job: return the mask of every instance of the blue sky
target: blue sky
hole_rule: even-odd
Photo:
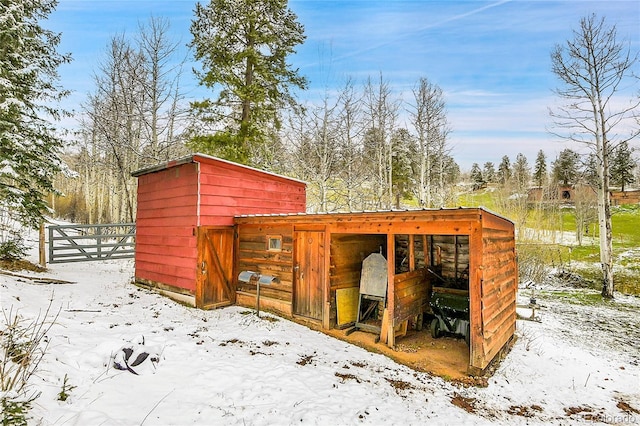
[[[339,88],[348,76],[361,83],[369,76],[377,79],[381,74],[397,95],[409,102],[412,88],[422,76],[443,88],[452,130],[450,137],[454,159],[467,171],[473,162],[493,161],[497,165],[504,154],[513,159],[521,151],[533,165],[538,149],[544,149],[550,161],[567,145],[547,133],[551,123],[546,109],[558,99],[551,93],[558,83],[551,72],[550,53],[555,45],[570,39],[581,18],[594,12],[617,26],[619,38],[629,41],[634,51],[640,51],[640,0],[609,1],[460,1],[290,0],[289,5],[304,26],[307,38],[289,62],[310,80],[310,90],[300,98],[312,99],[330,90]],[[173,38],[185,46],[190,40],[189,27],[195,0],[61,0],[45,26],[62,34],[61,51],[73,53],[74,62],[61,68],[62,84],[74,92],[68,101],[71,108],[76,108],[93,89],[91,76],[95,73],[111,37],[119,32],[134,36],[140,23],[152,16],[169,18]],[[197,84],[191,73],[187,71],[183,88],[198,98],[208,95]]]

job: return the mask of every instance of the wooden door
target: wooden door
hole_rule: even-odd
[[[211,309],[232,304],[235,300],[235,290],[232,279],[233,265],[234,229],[230,227],[220,228],[207,228],[201,227],[198,232],[198,275],[196,291],[196,306],[205,309]]]
[[[296,231],[295,236],[296,243],[295,250],[296,256],[294,280],[293,309],[294,314],[318,320],[322,320],[324,271],[324,232],[320,231]]]

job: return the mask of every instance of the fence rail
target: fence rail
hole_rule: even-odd
[[[75,225],[56,225],[48,226],[49,248],[49,263],[57,263],[78,262],[113,259],[133,258],[135,253],[135,223],[117,224]]]

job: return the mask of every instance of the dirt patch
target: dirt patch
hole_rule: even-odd
[[[617,408],[629,414],[634,414],[632,413],[640,414],[640,410],[637,409],[631,406],[631,405],[624,401],[619,401],[617,405]]]
[[[26,260],[0,260],[0,269],[11,271],[23,271],[23,270],[35,272],[45,272],[47,269],[40,266],[32,263]]]
[[[303,366],[304,366],[313,362],[313,358],[315,357],[315,354],[311,355],[306,355],[301,357],[296,363],[297,364]]]
[[[413,385],[407,382],[400,380],[385,378],[385,379],[396,391],[397,392],[401,390],[407,390],[414,389]]]
[[[348,335],[342,330],[321,330],[332,336],[364,348],[370,351],[383,354],[402,364],[406,365],[417,371],[426,372],[454,381],[470,380],[467,371],[469,363],[469,349],[463,339],[458,339],[451,337],[444,337],[434,340],[425,328],[421,331],[409,330],[406,336],[396,338],[396,345],[395,349],[376,341],[378,336],[375,334],[362,331],[356,331]],[[481,380],[480,386],[486,381]],[[469,385],[477,385],[475,383],[469,383]]]
[[[463,387],[484,387],[482,388],[488,387],[488,377],[483,377],[469,376],[467,377],[456,378],[451,380],[453,384],[459,385]]]
[[[361,380],[356,376],[352,374],[343,374],[336,372],[335,375],[336,377],[340,378],[342,383],[344,383],[348,380],[354,380],[358,383],[361,383]]]
[[[461,408],[470,413],[475,413],[476,411],[475,403],[477,402],[475,398],[464,397],[458,393],[454,393],[454,395],[451,401],[452,404],[460,408]]]
[[[244,343],[244,342],[235,338],[233,338],[219,343],[219,346],[226,346],[229,344],[239,344],[241,347]]]
[[[591,407],[587,406],[579,406],[577,407],[573,407],[565,408],[564,410],[567,417],[571,417],[577,415],[583,419],[589,421],[599,421],[602,419],[606,418],[605,415],[604,408],[597,411]]]
[[[534,404],[530,406],[517,406],[513,405],[506,411],[510,414],[529,418],[534,417],[536,413],[539,413],[543,411],[542,407]]]

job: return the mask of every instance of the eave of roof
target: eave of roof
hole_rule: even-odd
[[[199,153],[194,153],[189,155],[173,160],[137,170],[131,173],[131,176],[138,177],[147,174],[161,171],[167,169],[185,164],[198,162],[209,163],[220,163],[244,169],[250,171],[306,185],[304,181],[286,176],[248,166],[205,154]]]
[[[429,212],[448,211],[471,210],[477,210],[488,213],[496,217],[514,224],[513,221],[482,206],[476,207],[462,207],[438,208],[406,209],[376,210],[370,210],[343,212],[295,213],[254,214],[235,215],[236,218],[258,218],[262,217],[266,218],[289,217],[320,216],[345,216],[357,214],[373,214],[375,215],[389,213],[412,213]]]

